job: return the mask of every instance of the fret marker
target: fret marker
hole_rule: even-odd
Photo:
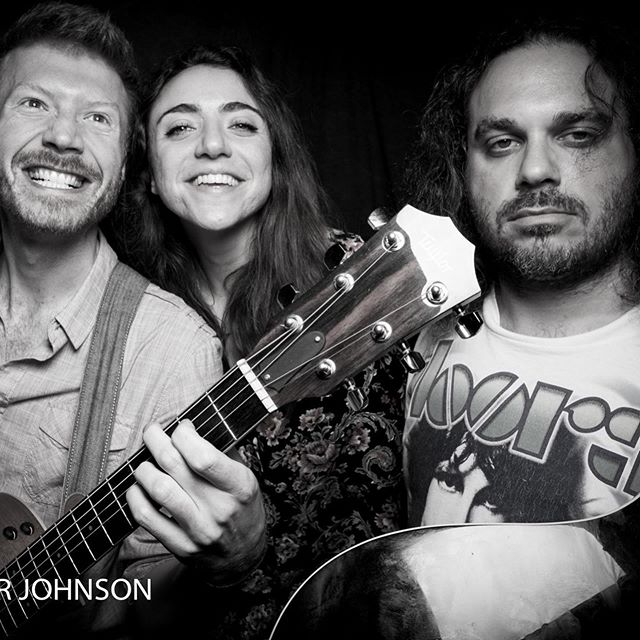
[[[53,527],[56,531],[65,551],[65,555],[68,557],[71,562],[76,573],[79,575],[80,573],[74,561],[72,556],[69,551],[65,542],[57,527],[57,522]],[[56,554],[58,557],[58,559],[65,557],[60,550]]]
[[[80,527],[73,511],[73,510],[69,512],[73,520],[75,526],[81,539],[86,547],[93,560],[96,561],[96,558],[91,549]],[[74,536],[75,538],[75,533]]]
[[[242,359],[237,362],[237,366],[247,381],[258,398],[262,403],[269,413],[271,413],[278,410],[271,397],[256,376],[246,360]]]
[[[113,541],[109,535],[103,523],[100,519],[100,517],[95,508],[92,502],[89,499],[89,504],[97,520],[98,524],[102,529],[106,536],[111,546],[114,545]],[[90,531],[93,531],[93,527],[91,524],[89,527]]]

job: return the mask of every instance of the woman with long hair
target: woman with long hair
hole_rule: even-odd
[[[131,191],[129,211],[119,225],[119,248],[125,260],[162,287],[180,296],[204,316],[223,338],[228,365],[249,354],[278,311],[277,295],[282,286],[294,281],[297,289],[304,292],[327,272],[323,262],[327,248],[338,242],[348,256],[363,242],[357,236],[334,230],[327,221],[327,199],[319,185],[313,161],[303,143],[300,126],[278,91],[241,48],[199,46],[167,60],[150,83],[143,112],[146,142],[146,165],[141,167],[139,184]],[[266,557],[248,581],[229,589],[233,594],[215,637],[265,637],[292,591],[322,562],[359,541],[396,529],[402,520],[401,455],[402,395],[404,377],[398,364],[386,358],[370,366],[356,378],[368,403],[362,411],[349,410],[342,387],[325,397],[298,401],[276,411],[237,449],[260,480],[267,509],[270,535]]]

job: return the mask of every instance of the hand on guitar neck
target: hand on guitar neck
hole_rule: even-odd
[[[40,537],[20,538],[31,544],[0,570],[0,578],[9,582],[9,591],[0,591],[0,631],[8,637],[25,625],[46,603],[33,598],[18,600],[15,593],[33,576],[52,581],[80,577],[142,523],[179,556],[199,565],[204,547],[223,545],[234,522],[234,505],[227,502],[213,518],[224,524],[217,536],[202,528],[201,508],[211,516],[212,505],[205,499],[196,506],[197,499],[185,507],[175,507],[181,496],[181,482],[190,487],[193,495],[203,497],[199,484],[206,479],[224,483],[229,471],[238,472],[235,461],[227,461],[220,467],[219,452],[228,452],[279,406],[298,399],[323,395],[435,319],[451,313],[462,315],[463,306],[480,295],[474,268],[474,247],[462,237],[448,218],[430,215],[407,206],[335,271],[295,301],[280,317],[274,318],[272,326],[247,359],[238,361],[237,365],[163,430],[154,425],[147,431],[146,444]],[[156,514],[149,518],[148,502],[141,489],[173,515],[175,522]],[[262,505],[254,494],[232,498],[252,502],[255,517],[262,518]],[[1,513],[4,528],[21,526],[10,520],[14,512]],[[215,448],[204,448],[186,421]],[[207,569],[225,569],[207,560]],[[175,525],[182,522],[188,535]]]

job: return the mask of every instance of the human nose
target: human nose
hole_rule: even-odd
[[[61,153],[71,152],[76,153],[82,153],[84,149],[84,143],[74,114],[68,113],[58,113],[53,116],[43,135],[43,143],[45,147],[52,148]]]
[[[215,158],[222,155],[227,156],[231,156],[230,146],[223,130],[221,126],[213,123],[205,123],[202,129],[196,150],[196,157],[206,157]]]
[[[547,183],[551,183],[557,186],[560,182],[560,173],[554,152],[546,140],[538,140],[532,139],[527,142],[522,155],[516,184],[517,188],[537,186]]]

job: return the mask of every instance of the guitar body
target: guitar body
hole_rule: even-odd
[[[352,640],[356,638],[394,640],[572,640],[607,637],[618,638],[628,623],[630,612],[627,601],[637,597],[637,587],[630,588],[623,570],[603,548],[591,531],[593,521],[584,523],[472,525],[444,527],[418,527],[378,537],[354,547],[325,564],[300,587],[283,611],[271,635],[271,640],[315,639]]]
[[[0,538],[0,566],[4,566],[24,550],[43,533],[44,529],[37,518],[21,501],[6,493],[0,493],[0,530],[3,534]]]

